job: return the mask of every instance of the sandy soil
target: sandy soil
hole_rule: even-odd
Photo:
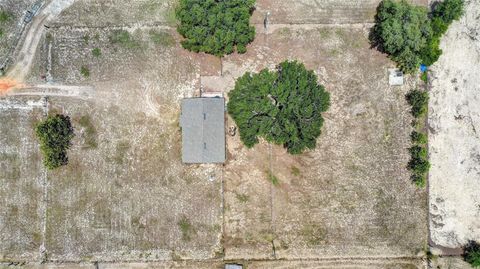
[[[465,9],[467,14],[459,21],[453,23],[441,43],[443,54],[440,59],[432,68],[432,74],[429,117],[430,133],[429,149],[432,166],[430,172],[430,216],[431,238],[437,244],[448,247],[460,247],[469,240],[480,240],[480,172],[480,64],[480,8],[480,0],[469,0]]]

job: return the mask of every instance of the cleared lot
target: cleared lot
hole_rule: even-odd
[[[365,255],[414,255],[421,251],[426,244],[426,193],[411,185],[407,170],[410,124],[411,118],[404,96],[411,85],[399,88],[390,88],[387,84],[387,69],[389,63],[384,56],[369,48],[366,29],[352,29],[315,27],[308,29],[291,27],[274,30],[267,36],[259,35],[247,54],[225,59],[223,75],[236,77],[246,71],[254,71],[271,66],[285,59],[297,59],[305,63],[308,68],[314,69],[332,96],[332,108],[325,114],[326,122],[316,150],[297,156],[288,155],[281,147],[262,144],[250,150],[243,147],[237,137],[228,139],[230,159],[225,169],[226,189],[226,252],[228,258],[278,258]],[[275,186],[272,182],[272,175],[280,182]]]

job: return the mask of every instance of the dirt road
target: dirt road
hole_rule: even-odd
[[[33,19],[31,25],[28,29],[23,40],[24,40],[17,58],[13,64],[12,68],[7,73],[7,78],[22,82],[24,81],[30,69],[38,46],[45,29],[45,25],[51,21],[63,10],[70,6],[75,0],[49,0],[44,7]]]

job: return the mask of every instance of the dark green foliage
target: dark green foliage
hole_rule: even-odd
[[[90,76],[90,72],[88,68],[89,67],[83,66],[82,65],[80,72],[85,78],[88,78]]]
[[[424,145],[428,143],[426,134],[420,132],[414,131],[411,134],[411,139],[412,143],[416,143],[417,144]]]
[[[177,29],[180,34],[185,38],[181,43],[185,49],[196,52],[203,52],[221,57],[227,54],[231,54],[236,50],[240,53],[246,53],[246,46],[254,40],[255,34],[255,28],[249,23],[252,12],[254,8],[255,0],[231,0],[227,1],[209,0],[180,0],[179,6],[176,10],[176,16],[180,23]]]
[[[431,35],[432,31],[429,21],[427,9],[423,7],[413,6],[404,1],[383,0],[377,10],[376,23],[371,37],[374,46],[387,53],[396,61],[401,69],[406,72],[411,73],[417,69],[421,62],[420,52],[427,44],[427,42]]]
[[[262,137],[271,142],[282,145],[292,154],[298,154],[307,149],[315,148],[317,138],[320,134],[323,123],[322,113],[328,109],[330,102],[330,97],[322,85],[317,83],[317,77],[313,71],[307,70],[302,63],[285,61],[279,64],[276,71],[263,70],[257,74],[247,73],[238,79],[234,89],[229,94],[228,111],[238,126],[241,139],[248,148],[253,147],[258,141],[258,137]]]
[[[472,267],[480,267],[480,244],[474,241],[469,241],[469,242],[464,248],[464,254],[463,256],[465,261],[469,263]]]
[[[411,178],[414,183],[421,187],[425,186],[426,178],[426,174],[428,173],[430,166],[428,159],[428,154],[426,148],[416,145],[410,148],[411,158],[408,164],[408,168],[413,173]]]
[[[54,169],[59,167],[68,163],[68,159],[66,150],[70,147],[74,132],[69,117],[62,115],[47,116],[49,117],[37,125],[35,131],[37,136],[40,141],[40,148],[44,156],[44,165],[49,169]]]
[[[427,91],[413,90],[407,94],[406,98],[411,107],[412,107],[411,112],[414,117],[417,118],[423,115],[427,112],[428,108],[428,101],[429,99]]]
[[[444,0],[444,1],[437,4],[434,9],[433,13],[433,17],[440,18],[442,19],[444,23],[448,25],[455,20],[457,20],[463,15],[464,9],[464,1],[462,0]]]
[[[12,14],[6,11],[2,10],[1,12],[0,10],[0,23],[2,24],[8,21],[12,18]]]
[[[392,58],[404,72],[412,73],[418,68],[421,63],[430,65],[437,61],[442,52],[439,46],[441,36],[445,33],[452,21],[458,19],[463,13],[463,0],[446,0],[436,6],[432,14],[429,15],[426,8],[417,6],[413,6],[403,0],[399,1],[391,0],[383,0],[377,10],[377,14],[375,19],[376,23],[370,36],[372,45],[389,54]]]
[[[95,57],[99,57],[101,56],[101,52],[100,48],[94,48],[92,51],[92,55]]]

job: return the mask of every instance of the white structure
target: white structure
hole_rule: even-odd
[[[398,69],[389,69],[389,85],[394,86],[399,86],[403,85],[404,81],[403,72]]]

